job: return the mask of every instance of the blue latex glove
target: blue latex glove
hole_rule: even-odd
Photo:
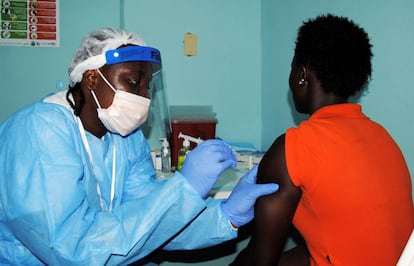
[[[271,194],[275,192],[279,189],[279,185],[274,183],[262,184],[256,184],[256,178],[258,166],[254,166],[246,175],[241,178],[235,187],[228,199],[221,203],[222,212],[227,218],[234,226],[239,227],[244,225],[251,221],[254,217],[254,206],[257,198],[266,195]]]
[[[181,172],[181,173],[199,194],[202,198],[206,198],[209,192],[212,188],[220,175],[228,168],[237,164],[237,160],[229,144],[221,140],[213,139],[203,142],[190,152],[186,156]]]

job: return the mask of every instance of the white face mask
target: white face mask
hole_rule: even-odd
[[[120,90],[116,90],[106,79],[99,70],[97,70],[99,74],[105,82],[115,93],[112,104],[106,109],[102,109],[93,90],[91,92],[94,99],[98,107],[97,112],[100,120],[109,131],[125,136],[136,130],[138,128],[146,121],[149,111],[150,99]]]

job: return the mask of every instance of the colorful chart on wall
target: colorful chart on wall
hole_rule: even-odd
[[[59,47],[59,12],[58,8],[59,0],[0,0],[1,13],[0,14],[0,23],[1,28],[0,37],[0,45],[5,46],[28,46],[51,47]]]

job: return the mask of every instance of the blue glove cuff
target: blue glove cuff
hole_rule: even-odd
[[[229,221],[227,222],[231,225],[232,229],[236,229],[241,226],[242,226],[242,224],[235,220],[232,217],[231,218],[227,209],[226,201],[225,200],[220,203],[220,206],[223,216]]]

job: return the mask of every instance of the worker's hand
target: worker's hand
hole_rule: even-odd
[[[208,194],[223,171],[232,166],[236,166],[237,160],[229,144],[221,140],[214,139],[205,141],[199,145],[193,150],[187,154],[181,172],[182,174],[199,194],[202,198],[206,198]]]
[[[234,226],[239,227],[246,224],[251,221],[254,217],[254,206],[257,198],[266,195],[271,194],[275,192],[279,189],[279,185],[274,183],[262,184],[256,184],[256,178],[258,167],[254,166],[246,175],[241,178],[227,200],[223,201],[221,204],[222,212]]]

